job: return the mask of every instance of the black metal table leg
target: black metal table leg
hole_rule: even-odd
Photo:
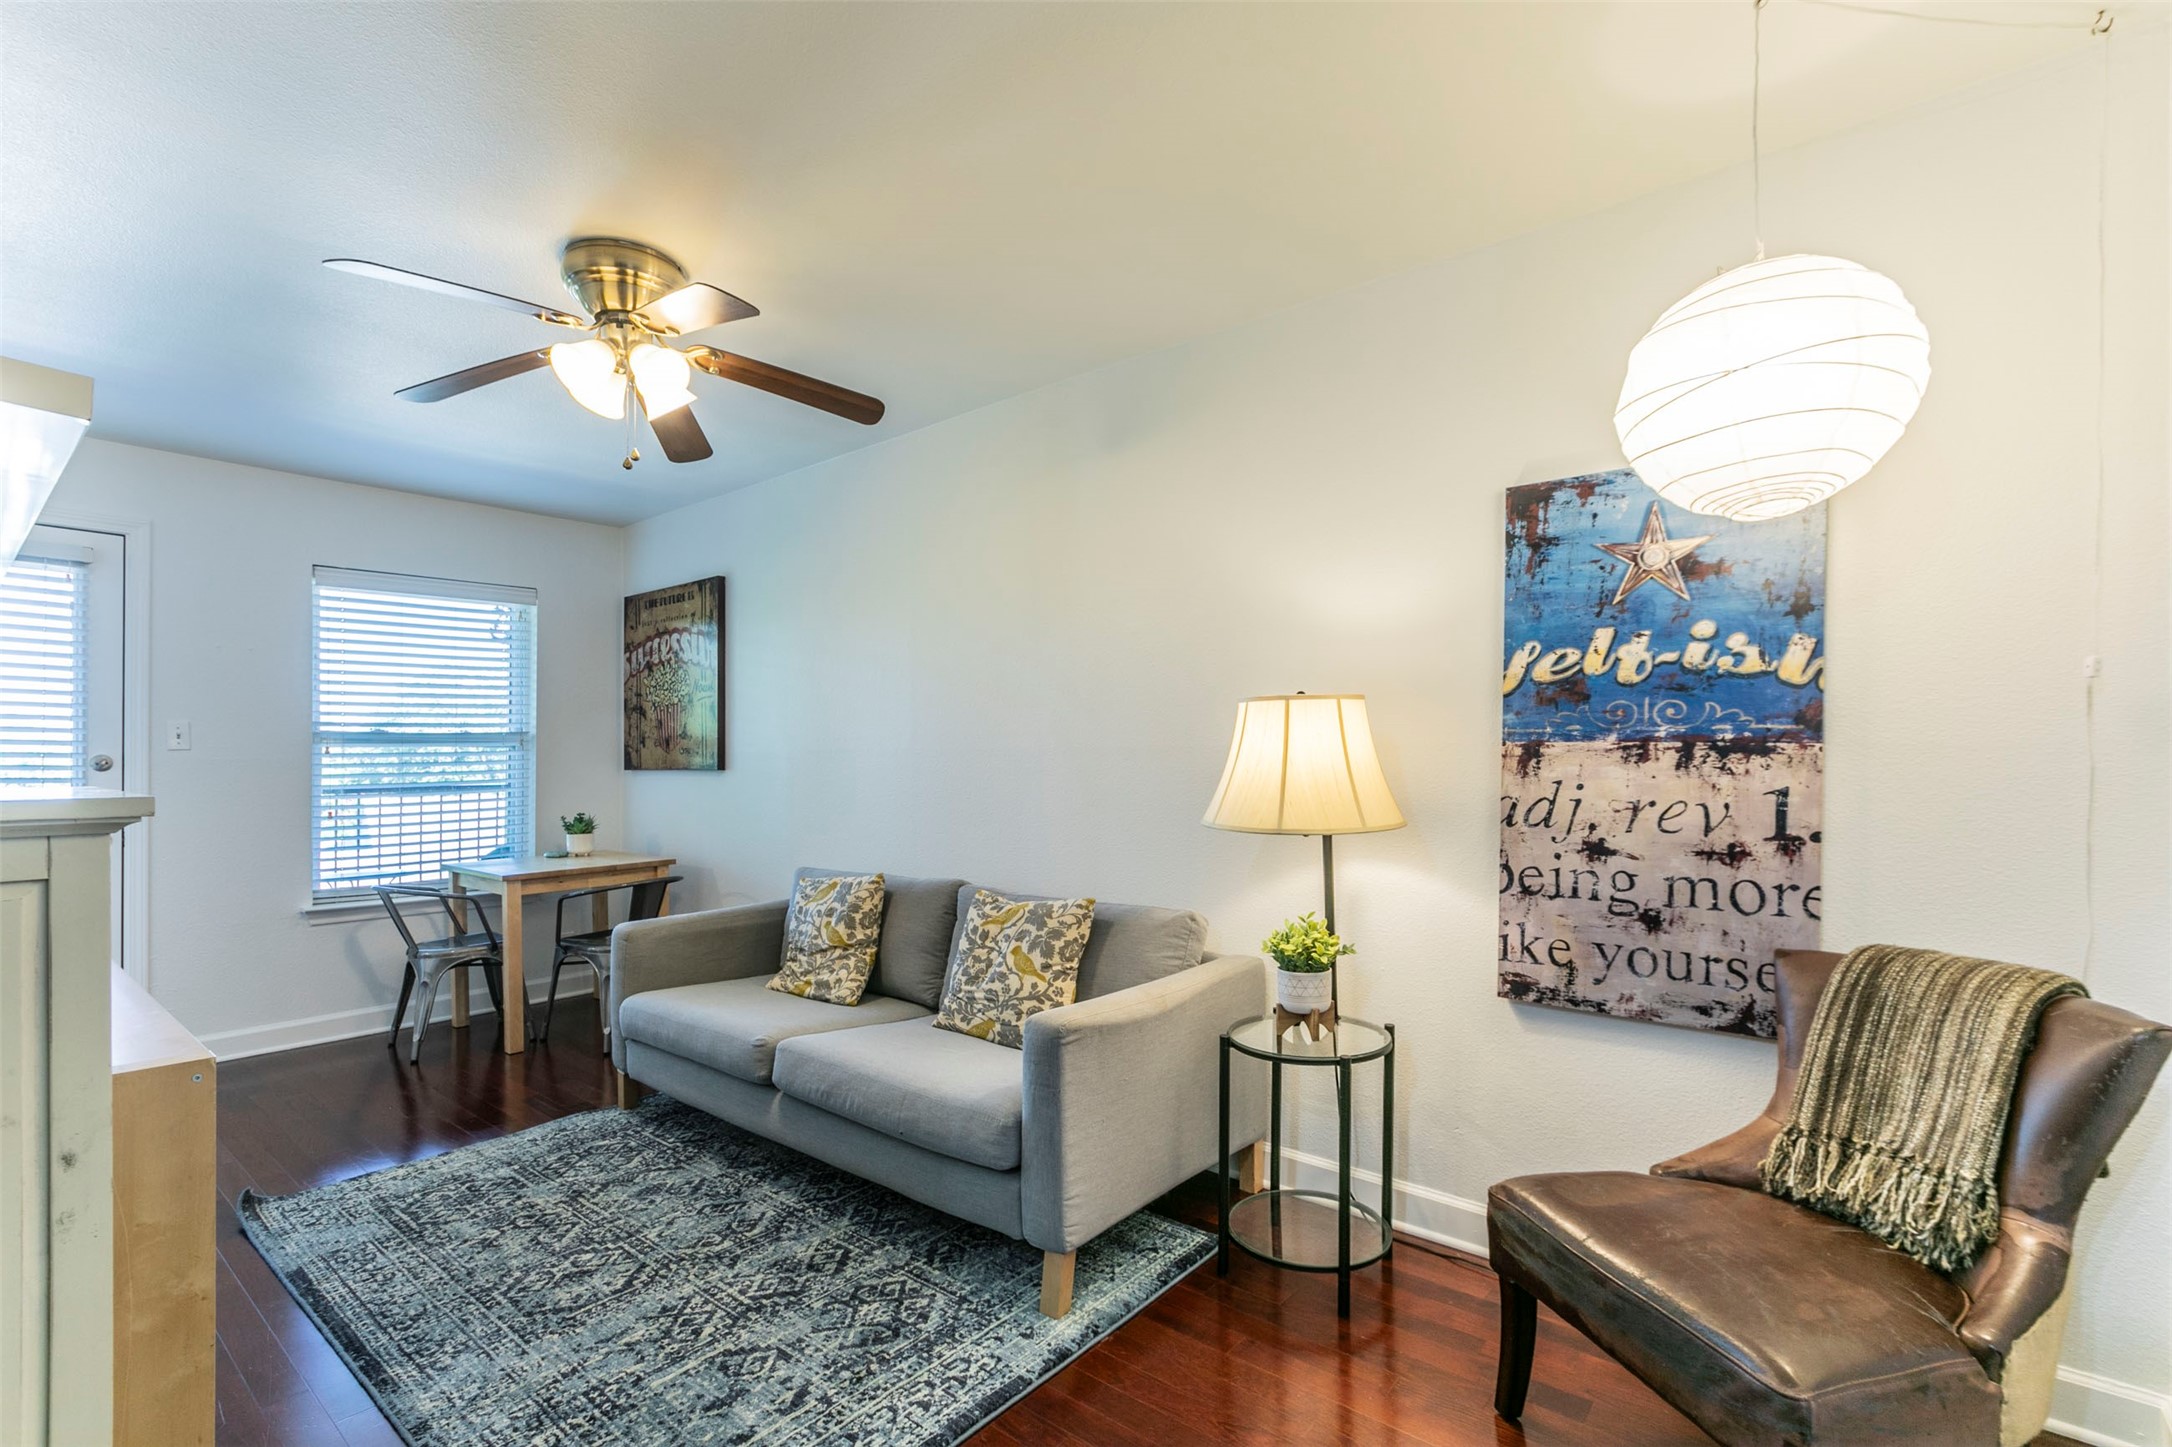
[[[1381,1205],[1382,1230],[1388,1258],[1392,1257],[1394,1130],[1395,1027],[1391,1024],[1384,1027],[1390,1045],[1383,1059],[1383,1127],[1381,1153],[1382,1196]]]
[[[1216,1184],[1221,1213],[1217,1244],[1217,1269],[1225,1276],[1238,1249],[1275,1267],[1336,1276],[1338,1317],[1351,1317],[1353,1273],[1388,1257],[1392,1241],[1394,1142],[1393,1027],[1344,1019],[1326,1039],[1292,1038],[1274,1027],[1275,1017],[1262,1016],[1231,1027],[1222,1035],[1219,1061],[1219,1143],[1226,1166]],[[1282,1158],[1285,1066],[1329,1071],[1336,1095],[1337,1149],[1333,1190],[1285,1185]],[[1265,1191],[1238,1201],[1226,1165],[1232,1140],[1231,1073],[1233,1055],[1246,1055],[1270,1066],[1269,1158]],[[1375,1060],[1383,1062],[1382,1208],[1355,1199],[1355,1067]],[[1285,1197],[1301,1215],[1329,1207],[1336,1211],[1333,1246],[1327,1250],[1320,1224],[1289,1236]],[[1355,1218],[1382,1235],[1356,1241]]]
[[[1351,1065],[1344,1061],[1337,1064],[1339,1132],[1338,1217],[1338,1315],[1347,1318],[1350,1314],[1350,1283],[1352,1188],[1351,1096],[1353,1083]]]
[[[1221,1039],[1219,1057],[1219,1166],[1217,1173],[1219,1199],[1217,1265],[1217,1274],[1224,1276],[1228,1275],[1231,1243],[1229,1218],[1231,1207],[1229,1175],[1230,1157],[1230,1046],[1226,1033]]]

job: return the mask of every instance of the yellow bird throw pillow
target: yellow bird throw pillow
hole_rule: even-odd
[[[808,876],[798,882],[788,911],[783,956],[779,971],[768,983],[769,989],[842,1005],[857,1005],[873,972],[881,931],[885,894],[884,874],[864,876]]]
[[[1024,1021],[1032,1014],[1074,1002],[1079,968],[1091,930],[1095,902],[1092,898],[1046,901],[1018,901],[978,889],[968,911],[934,1025],[1012,1048],[1022,1048]]]

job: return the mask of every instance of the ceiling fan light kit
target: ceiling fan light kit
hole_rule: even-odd
[[[688,405],[694,400],[690,387],[692,368],[685,355],[669,347],[644,342],[634,345],[628,356],[628,365],[634,386],[639,393],[645,413],[652,418]]]
[[[580,341],[556,344],[548,349],[551,369],[573,399],[589,411],[609,420],[621,420],[625,414],[625,381],[620,371],[617,353],[609,343],[597,337]]]
[[[694,368],[870,426],[882,419],[885,404],[872,397],[779,367],[698,345],[683,351],[671,343],[683,335],[760,314],[754,306],[714,286],[690,280],[681,264],[654,247],[621,238],[585,237],[568,242],[561,252],[561,277],[586,317],[407,270],[352,258],[327,259],[329,268],[520,311],[551,325],[590,332],[589,337],[503,358],[402,389],[397,395],[419,402],[437,402],[503,379],[548,367],[578,405],[610,421],[626,419],[630,389],[669,460],[695,462],[714,454],[691,410]],[[630,449],[626,466],[639,456]]]

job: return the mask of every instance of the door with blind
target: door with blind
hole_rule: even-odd
[[[41,526],[32,528],[19,556],[0,576],[0,784],[122,788],[128,775],[126,755],[124,643],[126,540],[122,534],[67,527]],[[130,932],[123,917],[129,898],[141,892],[124,886],[143,863],[140,822],[121,833],[114,857],[112,938],[117,956]]]

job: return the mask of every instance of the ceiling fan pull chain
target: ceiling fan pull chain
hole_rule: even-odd
[[[634,399],[630,394],[627,400],[626,415],[626,436],[627,454],[622,462],[622,468],[630,471],[641,457],[635,444]],[[629,378],[628,387],[631,394],[631,383]]]

